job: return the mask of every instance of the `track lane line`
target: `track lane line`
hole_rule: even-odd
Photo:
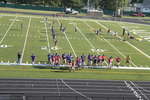
[[[89,97],[78,91],[69,86],[62,78],[61,81],[66,87],[67,87],[71,90],[75,92],[77,94],[78,94],[83,97],[87,99],[87,100],[91,100],[93,99]]]

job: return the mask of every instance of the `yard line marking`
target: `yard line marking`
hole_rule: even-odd
[[[87,39],[90,43],[94,49],[96,49],[94,45]],[[94,29],[90,26],[85,22],[88,27]],[[108,63],[105,61],[104,61],[106,64],[108,67]],[[97,54],[101,54],[99,53],[97,52]],[[81,30],[78,31],[81,32]],[[85,35],[84,36],[87,38]],[[77,26],[77,28],[78,28],[78,27]]]
[[[139,49],[130,43],[131,42],[126,41],[125,43],[126,43],[135,49],[146,57],[150,59],[150,56],[142,51],[142,50]],[[96,21],[95,22],[100,25],[107,30],[109,29],[105,26]],[[121,39],[121,37],[119,35],[118,37]],[[119,26],[122,28],[120,25]],[[118,24],[119,24],[119,23],[118,22]]]
[[[146,57],[150,59],[150,56],[138,48],[129,42],[127,41],[124,43],[126,43],[135,49]],[[122,28],[122,27],[118,21],[118,25]],[[119,36],[118,36],[118,37],[122,38]]]
[[[48,44],[49,54],[51,52],[50,48],[50,44],[48,36],[47,25],[45,21],[45,27],[47,39]]]
[[[8,29],[1,40],[0,43],[1,44],[7,35],[9,31],[15,22],[17,18],[17,15],[10,25]]]
[[[143,95],[146,100],[149,100],[149,98],[140,90],[139,89],[131,80],[130,83]]]
[[[118,49],[112,44],[103,37],[104,40],[113,48],[121,55],[125,58],[127,57]],[[101,26],[107,30],[108,28],[96,21],[95,23],[96,23]],[[131,62],[136,68],[137,66],[132,60]]]
[[[123,54],[113,45],[103,37],[104,40],[113,48],[118,52],[119,52],[119,54],[123,56],[125,59],[125,55]],[[84,22],[89,28],[94,29],[94,28],[90,26],[87,22],[84,21]],[[136,66],[135,63],[134,65]]]
[[[77,25],[75,26],[73,23],[74,27],[76,27],[80,34],[81,34],[90,45],[93,49],[97,49],[96,48],[89,40],[79,28]],[[109,64],[105,61],[105,62],[107,65]],[[98,51],[97,54],[99,54]]]
[[[126,41],[126,43],[135,49],[146,57],[150,59],[150,56],[141,50],[130,43],[131,42]]]
[[[28,27],[26,34],[26,36],[23,49],[22,54],[22,56],[20,62],[21,64],[24,56],[24,53],[26,46],[27,41],[29,32],[31,22],[31,18],[30,16]]]
[[[140,99],[138,100],[143,100],[143,99],[140,95],[134,88],[135,87],[130,86],[132,85],[126,81],[124,81],[124,82],[127,87],[128,88],[132,91],[136,98]]]
[[[67,34],[65,33],[67,32],[63,32],[71,48],[76,58],[77,56],[77,55],[69,39],[68,38]],[[60,22],[57,17],[57,20],[59,24],[60,26],[61,24]]]
[[[92,100],[93,99],[89,97],[78,91],[69,86],[62,78],[61,81],[61,82],[71,90],[83,97],[84,97],[88,100]]]
[[[79,28],[76,24],[76,26],[73,24],[75,28],[76,27],[77,28],[80,33],[90,45],[92,48],[97,49],[95,47],[89,40],[83,33]]]

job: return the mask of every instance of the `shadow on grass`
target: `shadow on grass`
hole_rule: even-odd
[[[51,67],[49,66],[33,66],[33,68],[40,69],[51,69]]]
[[[33,68],[38,69],[50,69],[51,72],[60,72],[58,73],[63,72],[64,73],[65,72],[69,72],[70,71],[68,67],[57,67],[45,66],[33,66]]]

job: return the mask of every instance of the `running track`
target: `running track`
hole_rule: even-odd
[[[150,100],[150,82],[142,82],[124,81],[114,81],[94,80],[82,80],[54,79],[0,79],[0,100]]]

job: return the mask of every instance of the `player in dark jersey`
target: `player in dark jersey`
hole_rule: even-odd
[[[90,53],[87,57],[88,61],[88,66],[91,65],[91,59],[92,61]]]
[[[47,55],[48,59],[48,64],[51,64],[51,54],[49,54]]]
[[[56,38],[56,34],[53,26],[52,25],[51,31],[53,40],[57,39]]]
[[[107,33],[110,33],[111,31],[112,30],[108,29]]]
[[[62,55],[62,61],[63,59],[62,63],[65,64],[66,64],[66,54],[64,52]]]
[[[96,34],[98,37],[99,33],[99,30],[96,30]]]
[[[56,49],[58,41],[55,39],[54,42],[54,46]]]
[[[75,27],[74,31],[77,32],[77,27]]]
[[[65,32],[66,30],[66,28],[64,27],[62,27],[62,32]]]
[[[20,52],[18,52],[17,57],[17,63],[19,64],[21,59],[21,55],[22,56]]]
[[[32,64],[35,64],[35,60],[36,56],[33,54],[32,53],[31,58]]]
[[[127,29],[123,28],[122,36],[124,37],[125,35],[126,30]]]
[[[97,65],[97,57],[96,54],[93,58],[93,65]]]
[[[81,65],[84,66],[85,64],[85,56],[86,55],[82,54],[81,59]]]

